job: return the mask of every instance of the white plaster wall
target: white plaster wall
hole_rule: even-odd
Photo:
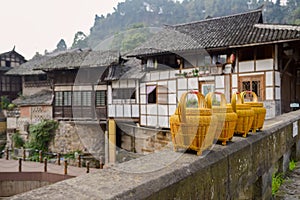
[[[158,120],[157,122],[158,117],[156,116],[147,116],[147,125],[149,126],[156,127],[158,124]]]
[[[144,114],[146,114],[146,105],[141,105],[141,112],[142,116]]]
[[[132,117],[139,117],[139,105],[132,105]]]
[[[281,86],[280,72],[277,72],[276,70],[275,75],[275,86]]]
[[[147,105],[147,114],[153,115],[157,115],[157,105],[155,104],[149,104],[151,105]]]
[[[135,80],[127,80],[127,84],[129,88],[132,88],[136,86],[136,84]]]
[[[159,116],[158,119],[159,125],[158,123],[159,127],[164,128],[169,128],[169,117]]]
[[[108,105],[112,104],[112,86],[108,86],[107,95],[107,103]]]
[[[169,93],[176,93],[176,80],[170,80],[172,81],[168,81],[168,87]]]
[[[262,71],[273,70],[273,59],[263,59],[261,60],[257,60],[256,63],[256,71]]]
[[[170,115],[174,114],[177,106],[175,105],[169,105],[169,113]]]
[[[159,75],[160,80],[165,80],[169,79],[169,71],[163,71],[161,72],[160,73],[160,77]]]
[[[123,117],[124,113],[123,112],[123,105],[116,105],[116,117]]]
[[[128,87],[127,82],[127,80],[119,80],[120,84],[120,88],[127,88]]]
[[[108,117],[115,117],[115,105],[108,105]]]
[[[131,105],[124,105],[124,117],[131,117]]]
[[[158,105],[158,115],[163,116],[168,116],[168,105]]]
[[[177,101],[177,97],[176,94],[169,94],[168,96],[168,100],[169,104],[176,104],[178,100]]]
[[[224,76],[216,76],[215,83],[215,88],[224,88]]]
[[[275,98],[276,100],[280,100],[281,98],[281,89],[277,87],[275,89]]]
[[[146,95],[144,94],[142,95],[140,95],[140,100],[141,104],[146,104]]]
[[[147,124],[147,119],[145,115],[142,115],[141,117],[141,121],[140,122],[142,126],[146,126]]]
[[[273,87],[269,88],[266,88],[266,100],[273,100],[274,93],[273,90],[274,92],[273,88]]]
[[[254,61],[242,61],[244,62],[239,62],[239,72],[253,72],[254,70]]]
[[[187,79],[185,78],[181,78],[179,79],[178,80],[178,89],[181,90],[187,90]]]
[[[191,90],[198,90],[198,78],[189,78],[188,81],[188,89]]]
[[[155,81],[159,80],[159,72],[151,72],[151,81]]]
[[[238,86],[238,80],[237,75],[232,75],[232,86],[233,88],[237,88]]]
[[[273,72],[266,72],[266,77],[265,75],[266,79],[266,86],[273,86],[274,82],[273,77]]]

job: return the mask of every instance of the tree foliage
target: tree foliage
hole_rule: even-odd
[[[87,42],[87,37],[82,31],[78,31],[75,35],[72,46],[72,48],[80,48],[82,49],[88,47]]]
[[[54,51],[63,51],[67,49],[67,46],[64,39],[61,39],[56,46],[56,50]]]
[[[55,131],[58,127],[58,122],[53,120],[44,120],[38,124],[30,125],[29,132],[29,141],[24,145],[28,148],[30,148],[44,151],[45,152],[49,151],[48,150],[49,144],[55,135]]]
[[[269,0],[185,0],[181,1],[171,0],[146,0],[142,1],[138,0],[126,0],[125,2],[121,2],[115,7],[113,12],[106,15],[95,16],[94,26],[90,29],[90,34],[83,40],[78,40],[93,49],[96,46],[102,41],[112,36],[115,36],[131,28],[135,24],[142,24],[146,27],[161,27],[166,24],[170,25],[206,19],[208,16],[217,17],[239,13],[252,10],[264,5],[263,12],[264,22],[269,23],[296,24],[300,24],[300,0],[288,0],[286,5],[280,5],[280,0],[273,1]],[[122,41],[121,49],[128,48],[132,48],[132,44],[130,42],[142,41],[144,37],[140,34],[136,34],[131,37],[124,37],[127,41]],[[75,42],[72,47],[76,46],[78,44]],[[119,35],[120,38],[124,36]]]

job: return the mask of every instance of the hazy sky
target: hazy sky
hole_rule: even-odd
[[[51,51],[56,48],[56,45],[62,37],[66,42],[69,48],[72,44],[75,33],[80,30],[84,32],[87,36],[89,33],[89,29],[93,26],[95,14],[106,16],[107,13],[113,13],[113,7],[117,6],[118,2],[123,2],[126,0],[0,0],[1,4],[0,21],[1,21],[0,42],[0,54],[12,50],[15,45],[17,51],[28,59],[32,58],[36,52],[44,53],[45,49]]]

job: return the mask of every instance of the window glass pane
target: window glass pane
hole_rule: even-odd
[[[260,94],[260,81],[252,81],[252,92],[254,92],[258,97],[262,96]]]
[[[71,101],[72,103],[71,99],[71,95],[72,95],[71,91],[66,91],[62,94],[64,94],[64,106],[71,106]]]
[[[62,106],[62,105],[63,95],[62,97],[63,92],[55,92],[55,105],[58,106]]]
[[[91,92],[84,91],[83,93],[82,91],[82,106],[91,106]]]
[[[81,106],[81,92],[76,91],[74,92],[73,93],[73,106]]]
[[[243,81],[242,84],[242,91],[250,91],[250,81]]]
[[[150,103],[156,103],[156,87],[154,90],[147,95],[147,102]]]
[[[96,106],[105,106],[106,104],[106,91],[96,91]]]

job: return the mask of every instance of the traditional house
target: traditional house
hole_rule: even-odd
[[[169,116],[174,113],[179,99],[182,93],[189,90],[197,90],[205,94],[210,91],[214,90],[224,93],[229,102],[232,92],[248,90],[255,92],[258,96],[259,101],[262,101],[267,109],[267,119],[291,110],[290,103],[299,102],[300,96],[300,65],[299,61],[300,51],[300,27],[291,25],[275,25],[263,23],[262,10],[258,10],[222,17],[205,19],[201,21],[164,27],[162,31],[147,42],[133,51],[127,56],[139,58],[146,73],[139,86],[140,102],[140,122],[141,126],[169,128]]]
[[[118,65],[122,62],[118,52],[106,51],[105,52],[85,50],[86,51],[76,50],[77,51],[68,52],[58,55],[49,59],[36,69],[42,70],[47,73],[48,76],[51,80],[55,98],[53,108],[53,118],[60,120],[99,120],[101,123],[106,124],[107,116],[107,85],[104,81],[104,78],[107,72],[107,67]]]
[[[0,54],[0,96],[3,97],[7,97],[9,101],[15,98],[16,98],[21,91],[21,81],[20,77],[16,76],[6,76],[5,73],[6,72],[26,62],[25,58],[21,55],[15,51],[15,48],[11,51]]]

